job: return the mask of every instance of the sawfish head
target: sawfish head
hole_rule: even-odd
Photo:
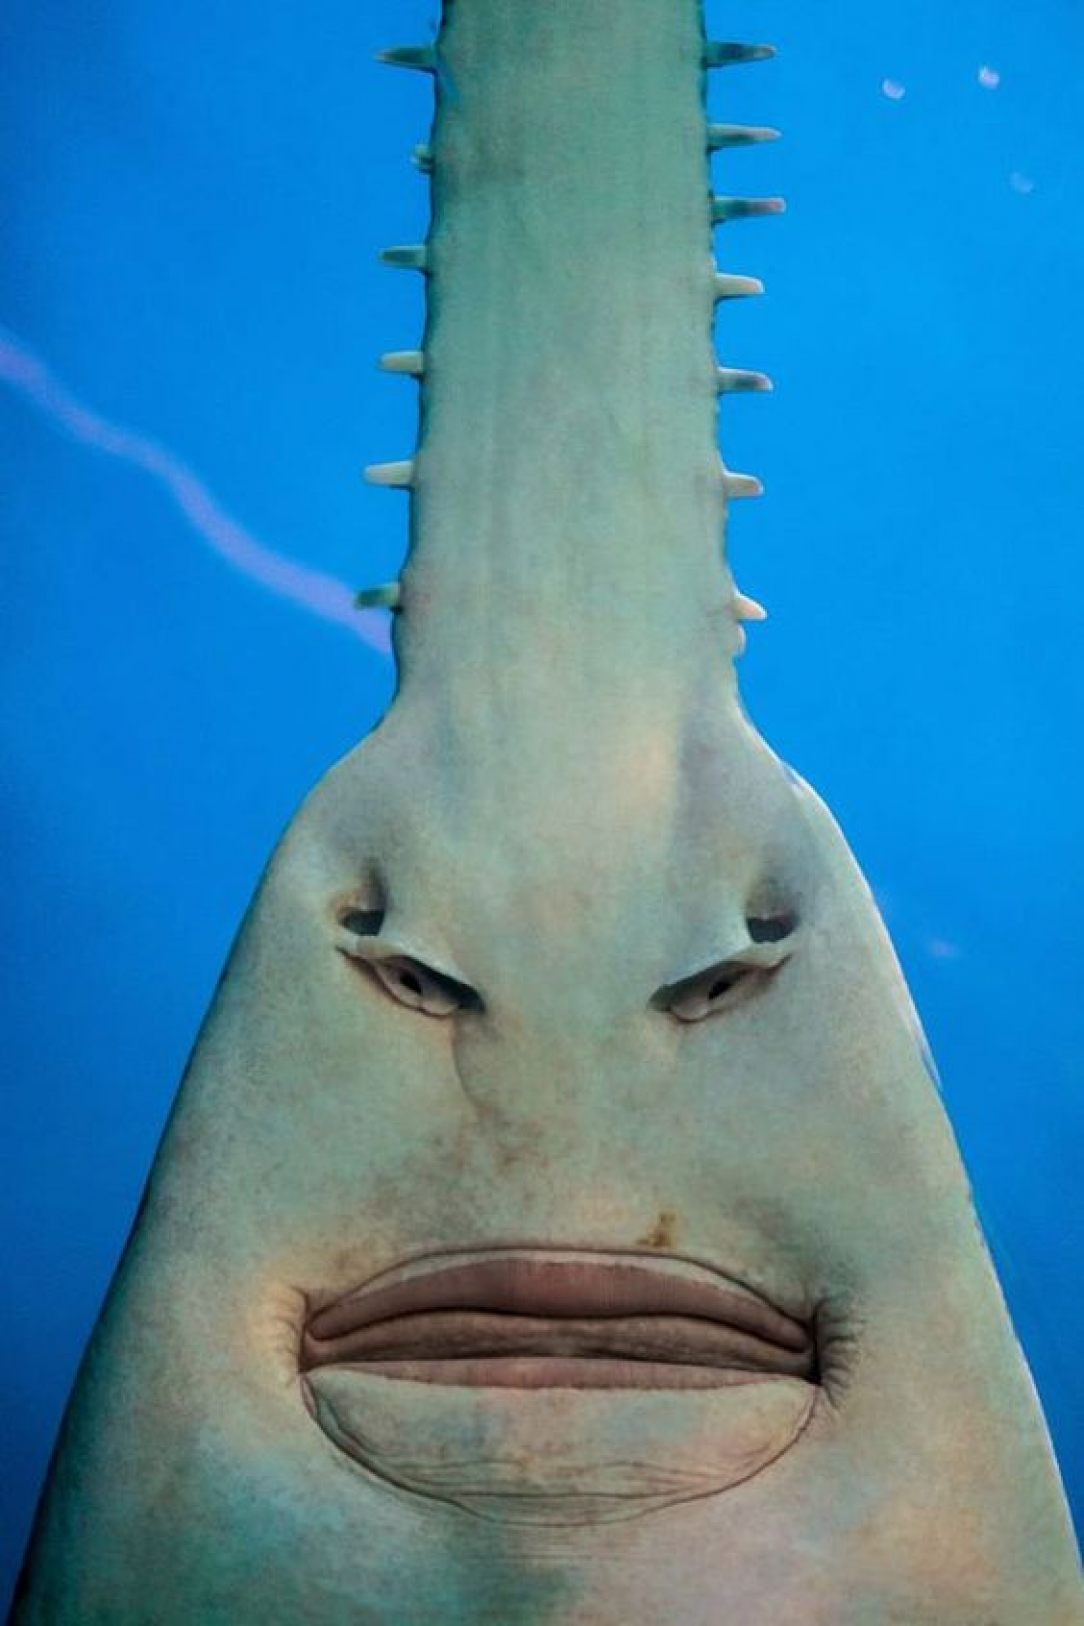
[[[392,254],[432,279],[425,353],[399,353],[393,369],[423,377],[420,449],[378,477],[411,488],[413,537],[395,605],[400,691],[378,729],[316,787],[273,856],[203,1028],[64,1428],[27,1572],[19,1626],[87,1621],[582,1623],[586,1626],[821,1626],[1070,1626],[1078,1598],[1066,1512],[1040,1413],[991,1267],[916,1017],[871,895],[832,817],[746,720],[732,670],[749,610],[718,551],[728,503],[756,486],[718,465],[715,397],[751,374],[718,373],[709,345],[714,302],[754,286],[713,268],[710,225],[758,212],[754,201],[707,197],[705,151],[767,134],[703,124],[702,69],[765,57],[763,48],[706,43],[693,1],[454,0],[436,46],[391,53],[401,65],[437,73],[433,228],[428,246]]]
[[[306,810],[263,894],[252,930],[278,959],[273,980],[304,1001],[303,1065],[281,1066],[278,1033],[261,1074],[283,1094],[252,1119],[251,1136],[267,1136],[265,1185],[289,1142],[298,1173],[291,1206],[280,1174],[257,1228],[261,1258],[240,1263],[238,1290],[260,1278],[299,1289],[289,1355],[316,1426],[355,1463],[405,1489],[513,1524],[578,1525],[625,1519],[773,1476],[807,1473],[829,1445],[849,1438],[870,1467],[855,1492],[829,1501],[860,1532],[900,1519],[892,1442],[909,1435],[908,1488],[923,1461],[931,1484],[969,1481],[991,1451],[986,1400],[1008,1350],[1003,1307],[978,1237],[966,1179],[942,1109],[921,1032],[870,894],[833,821],[811,791],[777,761],[739,712],[714,707],[680,734],[611,725],[588,763],[546,752],[540,772],[470,776],[470,744],[430,738],[405,772],[406,742],[425,732],[398,717],[334,773]],[[229,1116],[239,1083],[215,1070],[207,1127]],[[961,1569],[955,1537],[944,1553],[947,1571]]]
[[[733,1598],[751,1622],[864,1621],[898,1598],[914,1621],[971,1623],[977,1598],[1011,1621],[1070,1619],[1055,1474],[910,1002],[868,889],[827,811],[732,708],[715,706],[682,737],[637,733],[592,757],[585,782],[570,754],[560,795],[544,773],[474,781],[469,742],[437,739],[396,712],[312,794],[269,868],[196,1050],[112,1304],[93,1348],[58,1481],[96,1479],[80,1584],[134,1601],[163,1585],[190,1610],[227,1597],[235,1619],[338,1618],[350,1596],[388,1596],[386,1619],[650,1621],[704,1621]],[[129,1557],[134,1532],[155,1578]],[[311,1606],[314,1570],[327,1604]]]

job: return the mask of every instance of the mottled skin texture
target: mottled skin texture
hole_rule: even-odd
[[[988,1259],[905,987],[866,885],[828,813],[762,743],[742,713],[730,664],[740,638],[718,542],[727,496],[714,451],[710,235],[702,127],[699,18],[694,0],[454,0],[443,26],[424,410],[398,646],[401,690],[384,723],[314,790],[274,856],[205,1025],[66,1421],[15,1618],[20,1625],[441,1626],[1068,1626],[1082,1617],[1068,1518],[1036,1400]],[[823,1373],[811,1419],[794,1444],[740,1485],[612,1522],[519,1519],[544,1453],[554,1478],[615,1432],[639,1440],[655,1401],[575,1393],[507,1423],[519,1451],[485,1515],[398,1486],[339,1451],[307,1406],[298,1355],[306,1313],[403,1259],[500,1245],[671,1257],[720,1269],[818,1329]],[[470,1462],[508,1400],[484,1389],[419,1393],[396,1383],[373,1406],[409,1455]],[[786,918],[785,964],[742,1002],[686,1023],[652,1001],[660,988],[749,950],[749,917]],[[406,1008],[355,962],[350,913],[382,917],[366,952],[405,955],[476,989],[484,1006],[437,1017]],[[714,1413],[677,1417],[684,1462],[716,1450]]]

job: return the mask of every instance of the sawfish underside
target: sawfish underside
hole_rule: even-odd
[[[712,346],[714,307],[760,286],[713,260],[712,229],[778,204],[711,194],[708,156],[774,132],[705,123],[704,76],[770,55],[766,48],[707,41],[696,0],[448,0],[435,44],[390,51],[388,60],[434,77],[431,236],[387,256],[428,279],[424,345],[384,360],[421,383],[421,432],[413,459],[376,468],[376,480],[410,489],[411,545],[400,582],[374,596],[394,607],[399,690],[381,724],[312,791],[271,860],[201,1034],[65,1421],[14,1614],[18,1626],[405,1626],[527,1626],[1068,1626],[1082,1617],[1070,1526],[1042,1417],[991,1266],[908,994],[867,886],[829,812],[765,745],[742,711],[733,666],[755,605],[736,590],[721,547],[728,505],[759,485],[719,463],[717,398],[767,381],[717,363]]]

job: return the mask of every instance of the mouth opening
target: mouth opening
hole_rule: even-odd
[[[817,1342],[812,1325],[785,1313],[742,1284],[681,1260],[638,1256],[504,1249],[480,1254],[431,1257],[385,1272],[310,1316],[303,1332],[300,1363],[303,1375],[331,1366],[404,1382],[512,1389],[712,1389],[786,1378],[820,1384]]]

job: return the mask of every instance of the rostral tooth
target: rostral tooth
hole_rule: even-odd
[[[780,138],[781,132],[777,129],[770,127],[744,126],[732,124],[712,123],[707,126],[706,137],[708,149],[712,151],[773,141]]]
[[[760,295],[764,293],[764,284],[759,278],[728,273],[717,272],[714,276],[713,285],[714,298],[718,301]]]
[[[723,367],[719,367],[716,373],[717,387],[720,393],[728,393],[740,391],[770,392],[773,387],[771,379],[765,374],[761,372]]]
[[[709,41],[704,48],[702,58],[703,66],[707,69],[744,64],[768,60],[776,56],[776,46],[768,44],[747,44],[735,42]]]
[[[402,269],[426,272],[428,268],[428,245],[423,244],[399,245],[392,246],[381,250],[379,258],[383,264],[394,269]]]
[[[424,353],[421,349],[387,352],[379,357],[379,366],[384,372],[420,377],[424,371]]]
[[[436,72],[436,48],[431,45],[414,45],[387,48],[376,53],[376,60],[384,65],[428,72]]]
[[[364,469],[364,477],[367,482],[375,486],[402,489],[410,488],[413,484],[415,464],[413,459],[369,465]]]
[[[715,195],[711,200],[711,219],[715,225],[735,219],[775,215],[785,212],[785,200],[779,197],[751,198]]]

